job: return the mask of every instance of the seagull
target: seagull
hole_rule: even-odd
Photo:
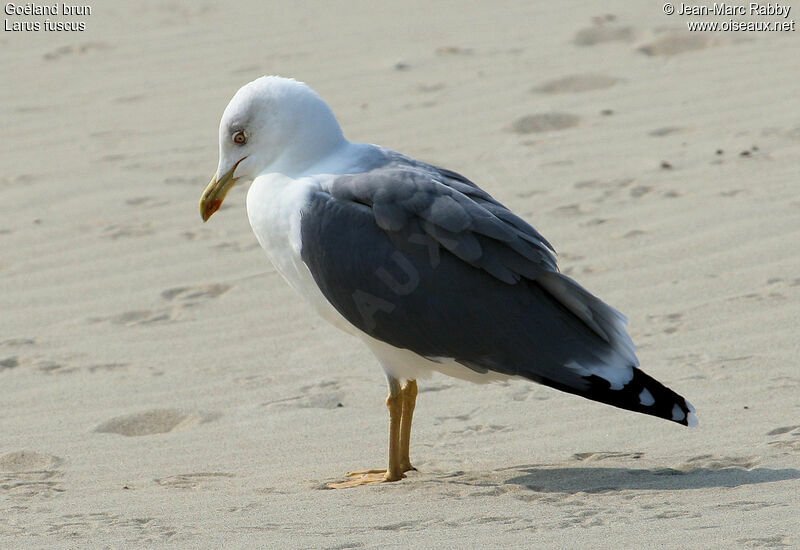
[[[388,378],[389,454],[387,469],[353,471],[330,488],[343,488],[402,479],[413,468],[409,456],[412,420],[418,390],[417,381],[435,372],[478,383],[520,378],[616,407],[659,417],[687,426],[698,425],[694,407],[681,396],[640,370],[633,343],[626,330],[627,318],[558,270],[554,249],[537,230],[467,178],[451,170],[431,165],[377,145],[348,141],[328,104],[305,83],[276,76],[262,76],[239,89],[223,112],[219,129],[219,161],[217,171],[201,196],[200,211],[204,223],[219,209],[226,195],[238,180],[251,181],[245,205],[253,232],[277,271],[326,321],[361,340],[376,357]]]

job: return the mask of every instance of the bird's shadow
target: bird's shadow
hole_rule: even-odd
[[[600,493],[635,490],[650,491],[674,491],[724,487],[729,488],[747,485],[800,479],[800,470],[788,469],[725,467],[700,467],[682,470],[669,468],[651,469],[608,467],[554,467],[525,465],[496,471],[489,475],[481,475],[474,472],[458,472],[445,476],[441,481],[446,483],[465,484],[477,487],[495,488],[517,486],[534,492],[571,494],[580,493]]]

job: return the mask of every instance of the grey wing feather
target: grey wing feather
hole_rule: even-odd
[[[520,274],[519,269],[529,274],[538,269],[557,271],[556,262],[551,245],[531,227],[520,220],[519,227],[504,220],[488,208],[509,219],[513,219],[513,214],[476,187],[468,187],[481,192],[472,197],[462,193],[450,185],[454,180],[412,167],[390,166],[362,174],[340,176],[331,186],[331,195],[336,199],[364,204],[372,208],[376,224],[387,232],[401,231],[412,217],[424,221],[423,229],[442,246],[473,265],[496,275],[507,283],[516,283]],[[494,247],[508,248],[522,258],[504,263],[502,256],[510,258],[509,253],[497,254],[485,250]],[[480,241],[475,237],[486,237]],[[509,276],[509,272],[518,276]]]
[[[520,236],[537,246],[542,246],[555,254],[555,249],[535,228],[494,199],[486,192],[465,177],[453,171],[438,167],[433,168],[447,180],[449,185],[455,189],[470,197],[492,214],[515,228]]]

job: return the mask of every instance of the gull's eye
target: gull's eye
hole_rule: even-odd
[[[233,142],[239,145],[243,145],[247,143],[247,136],[246,134],[242,129],[234,134],[232,138]]]

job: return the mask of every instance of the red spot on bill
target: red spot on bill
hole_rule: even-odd
[[[215,213],[221,206],[223,201],[218,199],[213,199],[208,202],[208,205],[206,215],[208,217]]]

